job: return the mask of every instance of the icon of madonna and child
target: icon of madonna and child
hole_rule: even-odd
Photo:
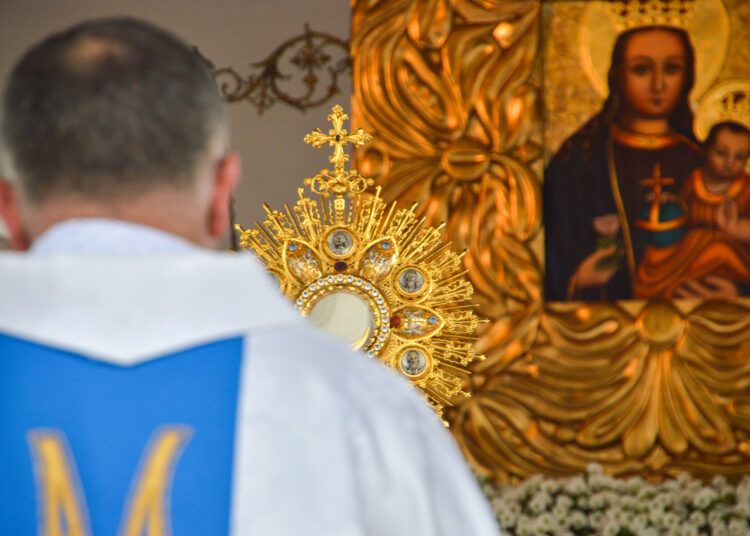
[[[546,260],[545,293],[547,301],[576,300],[590,301],[727,297],[750,294],[750,176],[747,169],[750,156],[750,83],[734,82],[706,102],[712,119],[699,140],[694,113],[689,100],[695,81],[695,51],[689,32],[678,26],[651,24],[625,30],[615,41],[607,77],[609,92],[600,111],[564,142],[546,166],[543,192]]]

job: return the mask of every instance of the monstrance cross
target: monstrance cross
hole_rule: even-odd
[[[336,105],[328,116],[328,120],[332,122],[334,128],[329,131],[328,135],[324,134],[318,129],[314,129],[312,133],[306,135],[304,141],[318,148],[326,142],[335,147],[333,155],[329,156],[329,161],[334,164],[334,176],[338,177],[345,174],[344,165],[349,160],[349,156],[344,152],[343,147],[350,142],[355,145],[362,146],[367,144],[372,140],[372,136],[359,127],[353,134],[348,134],[346,129],[343,129],[343,122],[349,118],[341,106]]]

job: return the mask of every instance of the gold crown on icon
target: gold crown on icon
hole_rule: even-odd
[[[616,0],[611,2],[616,25],[619,31],[623,31],[645,26],[667,26],[681,28],[686,28],[688,20],[694,9],[695,0]]]
[[[750,91],[733,91],[722,98],[715,103],[716,111],[716,123],[730,121],[740,124],[750,129]]]

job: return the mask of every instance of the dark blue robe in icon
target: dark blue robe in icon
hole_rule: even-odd
[[[550,302],[571,299],[589,301],[633,299],[633,279],[643,246],[644,237],[635,224],[635,217],[646,202],[646,195],[652,188],[641,185],[641,181],[653,177],[655,165],[659,165],[661,177],[674,180],[662,190],[676,194],[695,168],[702,164],[702,152],[693,141],[677,133],[656,137],[633,135],[613,126],[609,133],[598,139],[585,138],[580,131],[567,140],[551,160],[546,170],[543,191],[543,220],[545,228],[545,299]],[[598,235],[593,226],[594,218],[609,214],[619,214],[621,223],[620,237],[624,244],[624,254],[613,277],[606,285],[579,290],[569,296],[570,279],[581,262],[596,250]]]

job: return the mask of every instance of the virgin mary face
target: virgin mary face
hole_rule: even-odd
[[[686,77],[687,57],[683,42],[677,34],[668,30],[655,28],[634,33],[627,41],[620,79],[628,110],[632,114],[645,118],[660,118],[668,116],[675,108],[681,96]]]

